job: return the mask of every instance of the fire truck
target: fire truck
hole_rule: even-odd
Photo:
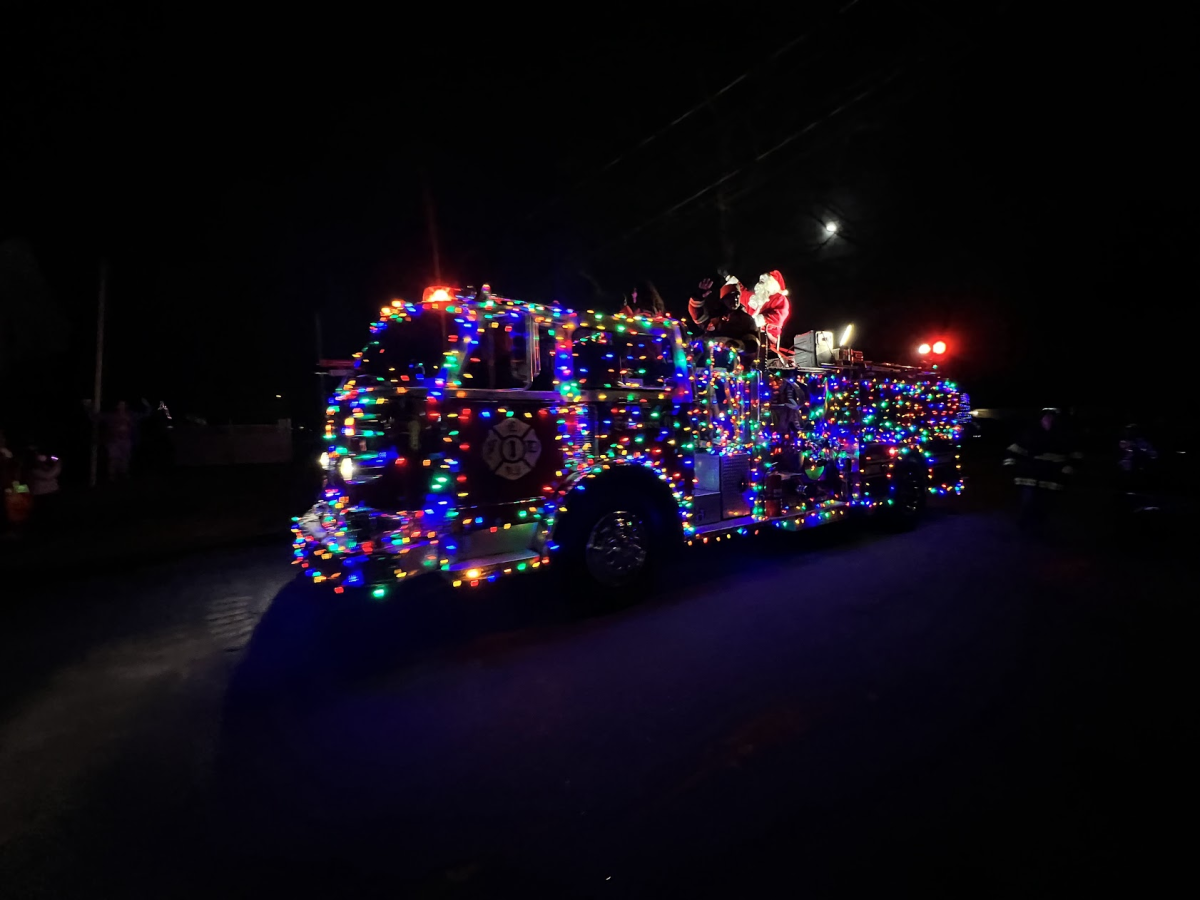
[[[549,565],[584,584],[613,592],[642,581],[670,548],[760,533],[764,528],[805,529],[860,515],[884,515],[900,526],[914,522],[931,494],[959,494],[965,487],[959,458],[961,394],[954,383],[931,369],[864,362],[860,353],[785,356],[766,348],[753,357],[725,339],[689,338],[675,319],[578,311],[503,298],[489,292],[430,287],[419,302],[393,301],[370,327],[370,340],[328,404],[321,496],[307,513],[294,519],[294,560],[312,580],[340,593],[356,587],[380,599],[414,577],[438,572],[454,586],[474,586]]]

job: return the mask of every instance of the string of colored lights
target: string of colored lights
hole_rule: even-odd
[[[294,521],[294,558],[315,582],[333,582],[335,591],[368,583],[376,597],[387,595],[386,583],[439,569],[456,585],[475,585],[548,564],[558,548],[553,535],[575,498],[616,466],[642,466],[667,486],[689,544],[758,533],[761,523],[789,529],[822,524],[854,510],[894,503],[896,467],[922,460],[932,493],[961,493],[957,386],[927,373],[882,373],[864,369],[787,370],[750,366],[721,342],[697,341],[687,347],[675,320],[566,310],[487,295],[468,297],[446,288],[429,288],[420,304],[394,300],[371,326],[369,344],[355,356],[355,375],[338,388],[327,408],[323,464],[331,474],[316,507]],[[539,484],[500,501],[490,496],[474,462],[481,456],[480,434],[512,419],[505,433],[534,435],[549,443],[552,465]],[[753,502],[749,516],[698,531],[695,508],[697,454],[748,460],[745,490]],[[531,557],[476,565],[459,560],[480,539],[532,527]],[[542,360],[535,334],[549,341],[543,390],[534,390],[534,372],[500,363],[498,349],[522,341],[538,350],[524,358]],[[362,501],[367,486],[377,479],[404,489],[382,506]],[[407,411],[415,425],[412,452],[404,452],[395,425]],[[508,460],[514,484],[523,484],[533,465]],[[789,377],[804,399],[794,411],[786,405]],[[388,345],[398,329],[412,329],[413,342]],[[497,390],[500,376],[512,376],[523,391]],[[425,354],[418,362],[404,358],[407,346]]]

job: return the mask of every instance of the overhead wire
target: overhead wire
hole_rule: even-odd
[[[593,251],[593,255],[602,254],[632,237],[664,218],[669,216],[715,190],[722,185],[735,178],[792,143],[808,134],[821,125],[869,97],[892,81],[907,67],[907,62],[896,67],[883,78],[827,113],[810,121],[768,149],[756,155],[753,160],[729,172],[702,188]]]
[[[560,193],[550,201],[525,216],[519,223],[527,222],[543,214],[583,187],[596,180],[700,111],[709,107],[711,103],[762,71],[811,37],[816,29],[810,28],[774,51],[762,62],[744,72],[716,91],[708,95],[657,130],[620,153],[600,168]],[[841,15],[856,5],[860,0],[849,0],[837,10],[836,15]]]
[[[810,133],[823,124],[865,100],[898,78],[907,67],[922,61],[918,59],[900,63],[881,79],[824,115],[812,120],[758,155],[751,161],[726,174],[663,211],[658,213],[593,251],[591,255],[601,255],[621,244],[655,224],[711,193],[734,178],[746,172],[769,157]],[[951,60],[951,66],[957,65],[975,43],[970,36],[959,31],[956,35],[955,45],[965,48]],[[788,169],[784,168],[763,177],[760,182],[737,192],[731,199],[742,197],[759,189],[767,182]],[[792,157],[793,162],[800,157]],[[998,15],[1004,14],[1002,8]]]

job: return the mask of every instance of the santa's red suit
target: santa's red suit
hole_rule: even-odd
[[[741,286],[740,303],[754,319],[759,328],[767,334],[773,347],[779,347],[783,326],[790,312],[790,306],[782,274],[777,269],[762,275],[752,290]]]

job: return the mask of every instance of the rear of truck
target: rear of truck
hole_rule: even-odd
[[[864,506],[885,508],[900,505],[915,514],[928,494],[960,494],[965,485],[961,464],[961,427],[959,409],[962,395],[956,383],[935,373],[897,367],[867,369],[843,371],[838,389],[833,392],[828,411],[831,420],[855,430],[859,436],[861,492]]]

